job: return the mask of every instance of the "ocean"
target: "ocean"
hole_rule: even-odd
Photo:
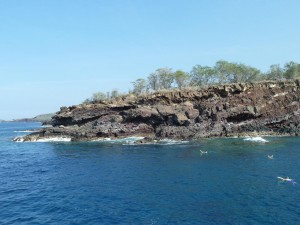
[[[166,140],[161,144],[134,145],[128,140],[115,142],[111,141],[78,143],[66,142],[44,142],[22,143],[12,142],[13,137],[24,135],[29,131],[40,127],[40,123],[0,123],[0,224],[150,224],[252,224],[300,224],[300,137],[217,138],[205,139],[192,142],[173,142]],[[291,177],[295,182],[282,181],[276,177]]]

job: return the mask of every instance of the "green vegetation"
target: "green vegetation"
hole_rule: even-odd
[[[286,63],[282,69],[279,65],[271,65],[269,71],[265,74],[258,69],[241,63],[235,63],[221,60],[216,62],[213,67],[199,65],[195,65],[189,73],[179,70],[173,72],[171,68],[159,68],[148,76],[146,80],[141,78],[132,83],[133,85],[133,93],[138,95],[142,93],[166,89],[190,87],[195,87],[208,86],[218,84],[222,84],[242,82],[244,83],[264,80],[287,79],[291,79],[300,78],[300,64],[293,62]]]
[[[144,79],[138,79],[134,82],[132,82],[133,86],[133,93],[140,94],[144,92],[146,92],[147,85],[147,81]]]
[[[138,95],[147,92],[165,89],[191,87],[199,87],[220,84],[224,84],[242,82],[244,83],[265,80],[291,79],[300,78],[300,64],[293,62],[286,63],[282,69],[279,64],[271,65],[269,71],[265,73],[261,72],[259,69],[240,63],[236,63],[220,60],[212,67],[209,66],[195,65],[189,73],[179,70],[173,72],[171,68],[161,68],[152,73],[145,79],[140,78],[133,82],[133,93]]]
[[[296,63],[292,61],[290,62],[285,64],[284,69],[284,78],[288,79],[292,79],[299,78],[300,76],[300,64]]]
[[[190,87],[200,87],[218,84],[224,84],[242,82],[244,83],[265,80],[270,80],[293,79],[300,78],[300,64],[292,61],[285,64],[283,68],[278,64],[271,65],[269,70],[265,74],[256,68],[240,63],[229,62],[224,60],[221,60],[216,62],[213,67],[200,65],[195,65],[189,73],[181,70],[173,72],[171,68],[160,68],[148,75],[147,79],[140,78],[133,82],[132,81],[133,89],[127,94],[121,94],[116,90],[114,90],[109,93],[105,94],[101,92],[94,93],[91,98],[85,100],[83,103],[94,103],[99,101],[116,99],[116,98],[132,94],[136,95],[140,95],[145,93],[149,93],[154,91],[174,89],[178,88],[179,89]]]
[[[94,93],[91,97],[85,100],[84,100],[82,104],[95,103],[103,101],[107,101],[131,95],[132,93],[133,92],[125,93],[118,93],[120,92],[116,89],[115,89],[110,92],[107,92],[106,94],[103,92],[98,92]]]
[[[178,88],[180,89],[184,87],[188,86],[189,74],[181,70],[177,70],[173,75],[175,80],[175,82]]]

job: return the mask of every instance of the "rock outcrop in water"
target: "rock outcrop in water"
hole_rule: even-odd
[[[70,138],[74,141],[91,140],[106,138],[119,138],[131,136],[143,136],[153,139],[169,138],[174,139],[194,139],[206,137],[252,135],[298,135],[300,131],[300,105],[299,100],[300,96],[299,79],[289,81],[269,81],[257,83],[240,83],[216,86],[196,91],[176,90],[151,94],[133,99],[121,99],[111,102],[105,102],[67,107],[63,107],[52,119],[53,127],[45,128],[36,133],[30,134],[22,139],[26,141],[32,141],[42,138],[65,137]]]

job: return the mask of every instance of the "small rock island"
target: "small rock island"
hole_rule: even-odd
[[[300,80],[286,80],[284,81],[268,81],[253,83],[238,83],[219,85],[193,90],[178,90],[162,91],[138,97],[129,96],[109,101],[101,101],[91,104],[84,104],[68,107],[63,107],[52,118],[52,127],[47,127],[21,138],[16,138],[15,141],[34,141],[46,138],[68,138],[72,141],[83,141],[100,140],[106,138],[123,138],[133,136],[142,136],[147,141],[166,138],[170,139],[191,140],[208,137],[219,137],[265,135],[298,135],[300,131],[300,87]]]

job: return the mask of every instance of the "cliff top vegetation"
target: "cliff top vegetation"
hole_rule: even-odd
[[[196,65],[188,72],[181,70],[174,71],[170,68],[166,67],[157,69],[145,78],[140,78],[132,82],[132,90],[129,90],[128,93],[119,93],[117,89],[115,89],[110,92],[105,93],[100,91],[93,94],[90,98],[86,99],[83,103],[94,103],[99,101],[116,99],[114,98],[133,95],[134,96],[138,96],[151,93],[156,91],[160,91],[174,89],[193,89],[202,88],[206,86],[234,83],[243,83],[256,82],[266,80],[272,80],[293,79],[300,78],[300,64],[292,61],[288,62],[282,67],[278,64],[272,64],[267,72],[262,72],[258,69],[242,63],[229,62],[224,60],[221,60],[216,62],[213,67],[208,66]]]

